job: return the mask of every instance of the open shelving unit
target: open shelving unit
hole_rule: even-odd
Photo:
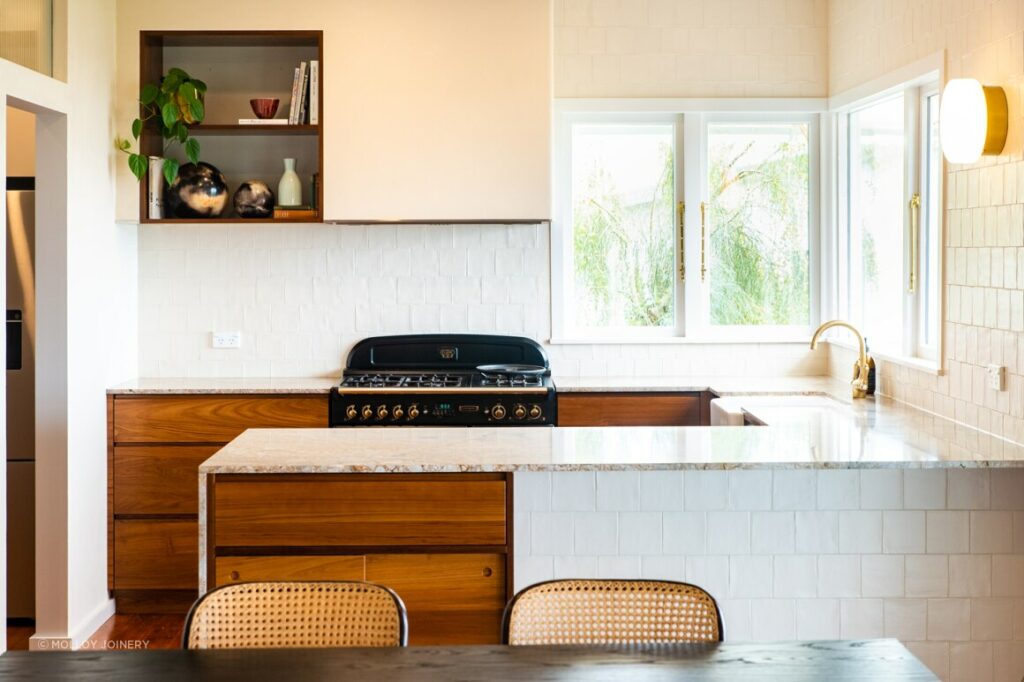
[[[321,222],[323,206],[323,31],[272,31],[140,31],[140,84],[156,83],[169,68],[178,67],[207,83],[208,88],[205,98],[206,116],[203,122],[190,129],[201,145],[200,160],[212,164],[225,174],[231,194],[246,180],[262,180],[275,192],[283,169],[283,158],[297,158],[297,169],[303,185],[303,203],[316,205],[320,213],[316,218],[296,219],[246,219],[235,215],[231,200],[222,217],[198,219],[177,218],[151,219],[147,215],[146,182],[139,183],[139,223],[278,223]],[[320,124],[278,125],[243,125],[236,122],[241,118],[254,118],[248,99],[259,97],[274,97],[280,100],[277,118],[287,117],[290,104],[293,69],[302,61],[318,60],[320,65],[319,96]],[[140,141],[141,152],[148,155],[160,154],[163,142],[156,125],[143,129]],[[184,151],[175,144],[168,155],[184,163]],[[317,197],[311,196],[311,176],[319,173]]]

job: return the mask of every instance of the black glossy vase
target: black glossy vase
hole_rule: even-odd
[[[275,196],[267,184],[258,180],[250,180],[242,183],[234,194],[233,201],[236,213],[242,218],[253,219],[270,218],[273,214]]]
[[[229,195],[228,188],[224,175],[215,167],[203,161],[198,164],[186,163],[181,166],[177,177],[168,190],[167,204],[172,216],[179,218],[214,218],[220,216],[227,206]]]

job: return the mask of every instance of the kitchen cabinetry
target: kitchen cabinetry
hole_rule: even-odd
[[[558,426],[695,426],[709,423],[707,412],[710,392],[679,393],[643,392],[628,393],[624,392],[589,393],[560,393],[558,397]]]
[[[198,465],[246,428],[327,427],[327,402],[322,395],[186,395],[130,396],[115,395],[108,398],[108,470],[109,492],[108,585],[116,598],[118,612],[184,612],[197,596],[198,576]]]
[[[355,223],[402,220],[424,222],[533,222],[550,219],[550,140],[552,85],[551,0],[379,0],[344,4],[344,19],[325,33],[332,67],[324,72],[326,220]]]
[[[511,589],[511,486],[508,474],[475,473],[471,474],[225,474],[208,476],[207,530],[207,583],[209,587],[249,580],[364,579],[391,587],[402,599],[408,609],[410,644],[479,644],[500,642],[501,614]]]

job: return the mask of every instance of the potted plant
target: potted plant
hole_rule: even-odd
[[[163,217],[163,180],[170,184],[178,177],[179,162],[165,156],[172,144],[181,144],[189,161],[194,164],[199,163],[200,143],[189,135],[189,126],[200,123],[205,117],[204,97],[207,87],[203,81],[193,78],[181,68],[171,68],[158,84],[146,84],[141,88],[139,98],[140,116],[132,121],[131,131],[133,140],[118,138],[116,142],[117,149],[128,155],[128,165],[134,176],[139,180],[149,171],[148,209],[150,218],[158,219]],[[134,150],[144,128],[151,120],[159,127],[163,141],[161,155],[148,156]]]

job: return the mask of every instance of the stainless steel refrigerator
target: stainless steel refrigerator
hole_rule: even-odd
[[[35,447],[35,373],[34,369],[35,325],[35,194],[33,178],[7,178],[6,207],[7,366],[6,385],[7,430],[7,615],[9,619],[35,618],[34,511]]]

